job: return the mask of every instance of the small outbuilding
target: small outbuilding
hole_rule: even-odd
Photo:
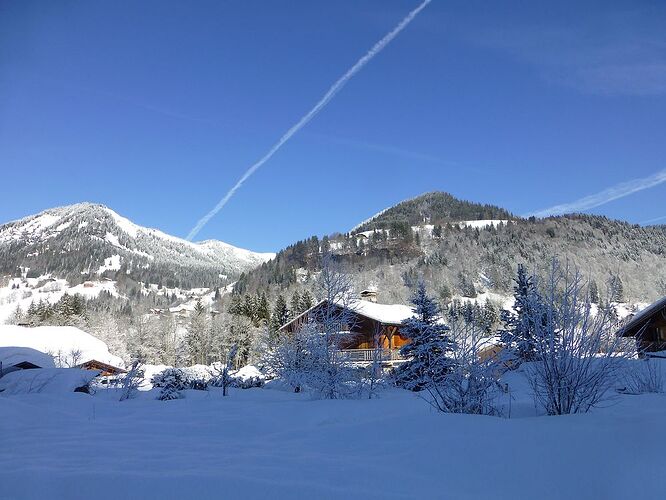
[[[621,337],[635,337],[637,349],[641,352],[654,352],[666,350],[666,297],[664,297],[627,319],[623,326],[618,330],[617,335]]]

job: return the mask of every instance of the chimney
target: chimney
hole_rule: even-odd
[[[371,286],[366,289],[361,291],[359,295],[360,295],[361,299],[364,300],[375,303],[377,302],[378,291],[376,287],[372,286]]]

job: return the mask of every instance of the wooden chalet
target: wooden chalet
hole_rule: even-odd
[[[101,371],[100,376],[113,376],[121,374],[126,372],[126,370],[100,361],[94,360],[90,360],[76,366],[76,368],[87,370],[97,370]]]
[[[401,334],[400,329],[402,322],[414,315],[412,308],[405,305],[396,305],[378,304],[371,300],[376,297],[376,292],[370,300],[355,300],[346,305],[336,304],[330,304],[324,299],[281,327],[280,331],[288,334],[296,332],[306,324],[312,322],[316,323],[324,315],[345,317],[349,324],[341,324],[339,328],[340,332],[348,332],[340,347],[348,354],[350,361],[360,363],[366,363],[372,360],[374,350],[378,347],[383,348],[385,359],[389,362],[397,362],[402,361],[398,350],[410,340]]]
[[[654,352],[666,350],[666,297],[664,297],[636,314],[627,320],[623,326],[618,330],[617,335],[621,337],[635,337],[637,348],[640,352]]]

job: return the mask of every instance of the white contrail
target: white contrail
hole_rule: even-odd
[[[277,143],[260,159],[249,168],[237,182],[217,204],[213,209],[200,219],[188,234],[187,239],[192,240],[207,223],[213,217],[220,211],[249,177],[266,162],[294,135],[319,113],[345,85],[348,81],[389,44],[432,0],[424,0],[419,6],[412,11],[390,32],[379,41],[340,78],[336,81],[310,111],[305,115],[281,137]]]
[[[528,214],[526,216],[546,217],[552,215],[561,215],[566,213],[579,212],[603,205],[609,202],[658,185],[666,182],[666,169],[664,169],[648,177],[627,181],[608,188],[595,194],[589,195],[573,202],[558,205]]]

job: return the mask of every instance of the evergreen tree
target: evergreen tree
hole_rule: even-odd
[[[514,289],[514,308],[515,313],[503,312],[503,318],[506,328],[501,334],[502,340],[520,361],[531,361],[535,359],[537,350],[536,326],[535,321],[545,321],[543,302],[534,282],[533,277],[527,274],[524,266],[519,264]]]
[[[461,272],[459,275],[459,286],[461,293],[464,297],[468,297],[473,298],[477,297],[477,292],[474,285],[473,281],[469,278],[467,272]]]
[[[228,309],[228,313],[235,315],[244,315],[244,306],[243,301],[241,295],[235,293],[232,294],[230,303]]]
[[[618,274],[612,274],[609,279],[609,285],[608,283],[609,293],[609,298],[611,302],[615,302],[617,303],[625,301],[624,296],[624,290],[622,281]]]
[[[599,292],[597,284],[594,280],[591,280],[589,284],[589,298],[590,302],[595,304],[599,304],[600,300]]]
[[[263,291],[259,299],[258,297],[255,324],[257,326],[263,322],[268,323],[270,320],[270,308],[267,297]]]
[[[290,316],[286,301],[282,295],[278,295],[277,299],[272,312],[270,325],[271,329],[271,333],[275,334],[281,326],[289,321]]]
[[[299,313],[305,312],[313,306],[314,301],[312,296],[308,290],[305,290],[300,298],[299,307]]]
[[[321,244],[321,253],[324,254],[330,252],[330,241],[328,236],[324,236],[322,239]]]
[[[187,337],[187,343],[190,361],[193,364],[208,364],[208,358],[211,348],[210,343],[208,338],[210,331],[208,324],[206,312],[201,300],[197,300],[194,310],[189,323]]]
[[[301,313],[301,296],[297,289],[292,295],[291,302],[291,310],[293,315],[295,316]]]
[[[194,307],[194,314],[197,316],[203,315],[205,312],[205,308],[201,300],[202,299],[197,299],[197,300]]]
[[[455,347],[455,343],[448,337],[448,327],[441,322],[441,313],[436,301],[427,295],[425,284],[421,281],[411,299],[414,309],[414,317],[408,319],[403,322],[401,328],[401,334],[409,338],[410,342],[402,347],[400,354],[408,359],[398,370],[398,379],[405,387],[415,390],[419,390],[442,381],[452,366],[452,362],[448,355]]]
[[[243,308],[242,306],[243,315],[250,319],[250,320],[254,322],[257,316],[257,302],[252,295],[246,295],[243,302]]]
[[[494,303],[487,299],[482,309],[481,316],[480,325],[486,334],[491,334],[495,329],[500,320],[500,313],[498,307]]]

